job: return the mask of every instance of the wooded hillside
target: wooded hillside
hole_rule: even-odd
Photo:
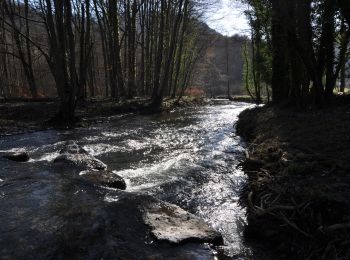
[[[138,96],[151,98],[151,108],[158,110],[164,97],[177,97],[182,96],[191,79],[195,65],[205,48],[205,44],[200,41],[196,22],[205,8],[205,3],[187,0],[167,1],[163,0],[123,1],[82,0],[68,1],[37,0],[20,2],[10,0],[1,2],[0,25],[0,94],[4,97],[22,96],[33,97],[53,96],[58,95],[62,103],[56,119],[64,121],[74,121],[74,111],[78,101],[91,97],[106,97],[118,100],[130,99]]]
[[[227,37],[220,34],[203,24],[203,36],[209,43],[204,56],[199,61],[196,67],[193,81],[190,87],[202,88],[208,97],[223,96],[228,96],[228,87],[230,94],[241,94],[245,92],[243,85],[243,71],[244,65],[243,54],[244,46],[250,42],[247,37],[236,35],[231,37]]]

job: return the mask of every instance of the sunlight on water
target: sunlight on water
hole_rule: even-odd
[[[233,127],[238,115],[247,106],[237,105],[224,105],[220,106],[203,108],[178,117],[172,115],[168,118],[161,118],[158,127],[148,129],[143,133],[144,137],[140,141],[137,136],[129,135],[129,139],[125,142],[130,150],[145,150],[156,147],[158,151],[149,155],[155,159],[149,162],[136,164],[136,167],[113,171],[127,180],[128,190],[135,192],[143,192],[154,195],[160,198],[179,205],[204,219],[223,234],[226,244],[222,248],[228,256],[234,256],[245,254],[246,249],[242,242],[242,234],[245,221],[245,212],[238,206],[239,190],[245,179],[243,172],[235,167],[243,157],[244,147],[239,137],[235,135]]]
[[[58,156],[59,156],[60,153],[58,152],[54,152],[52,153],[47,153],[33,161],[46,161],[51,162]]]
[[[90,154],[94,156],[97,156],[103,154],[112,152],[121,151],[122,149],[122,148],[117,146],[103,143],[100,143],[96,144],[91,144],[83,146],[84,149]]]

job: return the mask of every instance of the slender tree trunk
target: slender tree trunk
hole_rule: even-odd
[[[227,98],[230,99],[230,87],[229,70],[229,51],[228,40],[227,37],[225,41],[226,53],[226,68],[227,84]]]
[[[161,9],[159,31],[158,30],[159,35],[158,42],[158,47],[156,55],[156,60],[154,74],[154,82],[152,98],[152,106],[155,110],[159,110],[161,106],[162,99],[160,89],[160,83],[161,67],[163,60],[164,39],[165,27],[165,18],[166,20],[165,14],[167,7],[167,5],[166,0],[161,0]]]
[[[272,99],[274,103],[280,103],[286,101],[287,97],[286,94],[289,88],[288,67],[288,59],[286,51],[288,49],[288,45],[286,27],[286,19],[287,15],[286,11],[284,7],[284,3],[278,0],[272,0],[272,22],[271,26],[272,34],[272,45],[273,51],[272,55],[273,59],[272,64],[273,73],[272,78]]]
[[[329,104],[333,95],[333,91],[335,86],[335,82],[333,80],[334,73],[335,53],[334,43],[335,41],[335,2],[332,0],[325,0],[324,7],[324,27],[323,29],[325,34],[326,70],[326,79],[325,94],[325,98]]]
[[[346,80],[346,76],[345,78],[346,74],[345,65],[343,65],[341,69],[340,76],[340,92],[345,93],[345,88]]]
[[[168,56],[165,62],[164,69],[164,73],[163,78],[161,83],[161,87],[157,89],[156,94],[153,98],[153,106],[157,108],[160,108],[163,97],[164,91],[168,84],[170,73],[170,68],[172,61],[176,44],[177,32],[178,34],[179,27],[181,20],[181,16],[183,5],[183,0],[180,0],[178,4],[179,4],[178,11],[174,25],[173,24],[173,29],[171,33],[169,50],[168,51]]]
[[[37,97],[38,95],[36,83],[34,75],[32,58],[32,54],[31,51],[29,37],[30,39],[30,32],[28,16],[29,9],[29,5],[28,0],[26,0],[24,1],[25,9],[25,16],[26,36],[26,46],[28,69],[28,74],[30,89],[32,97]]]
[[[181,67],[183,51],[185,38],[185,33],[187,29],[188,17],[188,8],[189,0],[185,0],[184,7],[184,15],[181,34],[179,41],[180,41],[177,55],[176,63],[175,76],[173,89],[171,97],[174,98],[175,98],[178,85],[178,81],[180,73],[180,67]]]

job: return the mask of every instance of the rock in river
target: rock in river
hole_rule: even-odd
[[[175,205],[160,201],[157,203],[152,203],[145,209],[144,220],[151,228],[151,232],[154,237],[159,240],[162,240],[177,244],[184,242],[207,242],[215,244],[222,244],[223,240],[221,234],[208,225],[208,224],[201,219]]]
[[[88,171],[81,175],[83,178],[91,182],[103,185],[108,187],[113,188],[124,190],[126,189],[126,184],[123,178],[116,174],[110,171]]]
[[[75,143],[73,142],[68,142],[64,148],[59,152],[61,153],[54,161],[54,163],[62,163],[67,164],[80,169],[81,170],[106,170],[107,168],[106,164],[105,164],[101,161],[97,159],[93,156],[89,154],[81,147]]]
[[[12,153],[8,153],[2,156],[5,158],[12,161],[21,162],[25,162],[29,161],[30,157],[28,153],[26,152],[16,152]]]
[[[71,165],[78,168],[82,170],[103,170],[107,169],[107,166],[101,161],[97,159],[93,156],[88,154],[62,154],[55,158],[54,163],[63,163]]]

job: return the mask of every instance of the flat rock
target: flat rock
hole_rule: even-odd
[[[205,221],[186,211],[175,205],[160,201],[157,203],[152,203],[145,209],[144,218],[145,223],[151,227],[151,233],[155,238],[159,240],[177,244],[184,242],[206,242],[216,244],[222,244],[223,242],[221,234],[208,225]]]
[[[25,162],[29,161],[30,157],[28,153],[26,152],[16,152],[12,153],[8,153],[2,156],[5,158],[12,161],[21,162]]]
[[[81,175],[81,177],[91,182],[95,183],[112,188],[114,188],[124,190],[126,189],[126,184],[123,178],[120,176],[110,171],[89,171]]]

